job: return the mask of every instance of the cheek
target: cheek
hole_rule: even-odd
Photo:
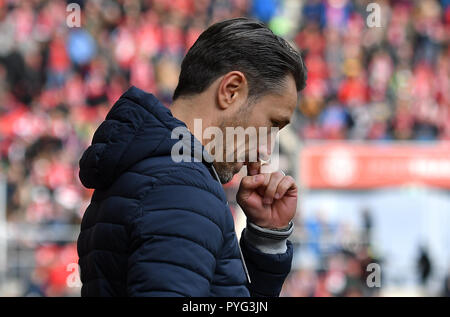
[[[262,159],[267,161],[273,153],[278,134],[278,129],[274,128],[270,128],[263,132],[265,133],[260,133],[258,147],[261,158]]]

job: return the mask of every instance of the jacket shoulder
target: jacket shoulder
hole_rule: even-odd
[[[152,157],[140,162],[127,171],[141,177],[149,177],[153,179],[152,187],[167,186],[190,186],[202,191],[207,192],[211,194],[224,204],[227,204],[227,202],[222,186],[211,174],[208,168],[202,162],[174,162],[168,154],[164,156]]]

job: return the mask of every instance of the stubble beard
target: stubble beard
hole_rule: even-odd
[[[224,162],[220,162],[214,161],[213,165],[217,173],[222,184],[225,184],[231,181],[235,174],[239,173],[243,165],[243,162],[234,161],[238,158],[234,157],[232,162],[228,162],[226,158],[226,145],[223,149],[223,158],[225,158]],[[241,111],[240,110],[236,116],[228,120],[224,120],[219,127],[222,130],[224,138],[226,138],[226,127],[234,127],[245,126],[241,118],[246,118],[249,114],[250,107],[248,106]],[[226,140],[223,140],[223,144],[226,144]]]
[[[221,184],[225,184],[231,181],[234,176],[238,171],[236,173],[236,164],[238,163],[228,162],[214,162],[214,166],[219,177]]]

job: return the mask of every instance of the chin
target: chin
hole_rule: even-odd
[[[225,163],[216,163],[215,166],[217,172],[222,184],[226,184],[232,180],[235,174],[239,173],[239,172],[242,168],[244,165],[244,163],[237,163],[229,164]]]

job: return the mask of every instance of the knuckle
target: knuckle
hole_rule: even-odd
[[[250,184],[255,181],[256,177],[257,176],[247,176],[245,177],[244,177],[247,184]]]
[[[284,176],[284,174],[282,172],[279,171],[275,172],[272,174],[278,178],[283,178]]]
[[[285,185],[285,186],[284,190],[287,191],[292,187],[292,184],[289,184]]]
[[[286,176],[286,179],[291,183],[295,183],[295,181],[293,177],[291,176]]]
[[[245,187],[246,187],[250,184],[251,180],[252,179],[248,177],[244,177],[241,182],[241,185]]]
[[[280,188],[281,186],[282,190],[286,191],[291,187],[294,185],[295,185],[295,181],[292,177],[288,176],[286,176],[286,180],[281,184],[280,183]]]
[[[281,184],[278,189],[279,192],[286,192],[290,186],[287,184]]]

